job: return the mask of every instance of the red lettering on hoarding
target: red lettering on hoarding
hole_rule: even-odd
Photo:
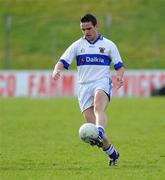
[[[149,92],[151,93],[155,87],[155,80],[156,76],[154,74],[150,74],[148,77],[149,83]]]
[[[8,96],[14,96],[15,95],[16,87],[16,80],[15,75],[9,75],[8,77],[7,75],[6,84],[6,88]]]
[[[130,85],[132,85],[131,88],[132,91],[131,92],[133,96],[137,96],[137,79],[136,75],[130,75]]]
[[[61,88],[61,89],[59,89],[58,85],[62,83],[60,82],[63,82],[63,79],[57,80],[59,81],[54,81],[51,77],[44,74],[39,75],[37,74],[31,74],[28,79],[28,95],[31,96],[44,96],[63,95],[62,92],[64,91],[62,91],[62,87],[60,86]]]
[[[137,89],[138,95],[142,96],[146,96],[145,95],[147,92],[147,88],[145,86],[147,82],[147,79],[145,75],[143,74],[141,75],[139,75],[137,81]]]
[[[5,79],[3,75],[0,74],[0,96],[2,96],[3,95],[5,90],[4,87],[3,82],[4,84],[4,79]]]
[[[46,95],[47,91],[46,82],[46,76],[45,75],[41,75],[40,80],[39,78],[39,82],[38,93],[41,95]]]
[[[9,96],[15,96],[16,88],[16,79],[15,75],[11,74],[7,75],[6,76],[6,77],[2,75],[0,75],[0,81],[2,84],[2,86],[0,88],[0,96],[6,95]]]
[[[68,76],[70,75],[64,75],[62,78],[62,87],[63,95],[68,96],[70,96],[74,94],[74,76],[72,75]]]
[[[71,96],[75,95],[75,78],[76,80],[75,74],[64,74],[58,81],[54,81],[48,73],[41,72],[27,73],[27,72],[22,75],[17,72],[16,73],[10,72],[0,72],[0,96],[56,96]],[[118,91],[117,87],[117,83],[115,73],[112,77],[113,83],[113,96],[148,96],[152,92],[154,88],[160,88],[165,86],[165,73],[162,71],[129,71],[125,74],[123,87],[121,87]],[[19,77],[17,81],[17,76]]]
[[[28,96],[32,96],[34,87],[35,85],[34,81],[35,79],[35,75],[33,74],[31,74],[28,79]]]
[[[114,96],[118,96],[117,83],[116,76],[114,75],[112,75],[112,80],[113,84],[112,95]]]
[[[51,96],[56,94],[57,88],[57,81],[55,81],[51,76],[50,79],[50,86],[49,93]]]
[[[130,77],[125,75],[124,78],[124,83],[122,89],[123,87],[123,94],[124,96],[128,95],[129,87]]]

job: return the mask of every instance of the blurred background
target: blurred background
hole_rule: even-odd
[[[70,0],[0,0],[0,69],[21,69],[52,69],[55,63],[67,47],[74,41],[78,39],[82,36],[79,26],[80,17],[87,13],[94,13],[98,19],[99,26],[99,30],[105,37],[109,38],[116,43],[118,47],[127,69],[165,69],[165,19],[164,13],[165,11],[165,5],[164,0],[101,0],[84,0],[82,1]],[[73,62],[71,69],[75,69],[75,65]]]

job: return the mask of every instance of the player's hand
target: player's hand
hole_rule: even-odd
[[[61,74],[60,75],[61,71],[59,70],[54,70],[52,74],[52,78],[55,80],[58,80],[60,78]]]
[[[118,76],[117,77],[117,89],[118,89],[122,86],[123,86],[124,81],[123,78],[124,77]]]

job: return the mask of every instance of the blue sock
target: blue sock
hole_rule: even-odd
[[[104,150],[107,155],[112,159],[116,159],[117,153],[117,152],[113,146],[113,145],[110,144],[108,148]]]
[[[104,127],[100,126],[98,126],[99,135],[102,139],[104,136],[104,131],[105,133]]]

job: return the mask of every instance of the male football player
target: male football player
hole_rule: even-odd
[[[68,69],[73,60],[76,60],[78,73],[78,78],[79,88],[78,99],[81,111],[86,121],[94,124],[97,126],[99,133],[99,137],[96,139],[91,139],[91,145],[96,145],[102,148],[104,152],[108,155],[109,161],[109,165],[112,166],[117,165],[117,161],[119,157],[119,153],[117,151],[109,141],[105,133],[105,129],[107,118],[105,111],[107,106],[110,101],[112,94],[112,81],[110,71],[110,65],[113,64],[115,69],[118,86],[119,89],[123,84],[124,66],[118,50],[116,45],[110,40],[102,36],[98,31],[98,26],[96,17],[91,14],[87,14],[81,18],[80,23],[80,27],[84,36],[74,42],[68,47],[55,66],[53,71],[52,76],[54,80],[59,80],[62,69]]]

